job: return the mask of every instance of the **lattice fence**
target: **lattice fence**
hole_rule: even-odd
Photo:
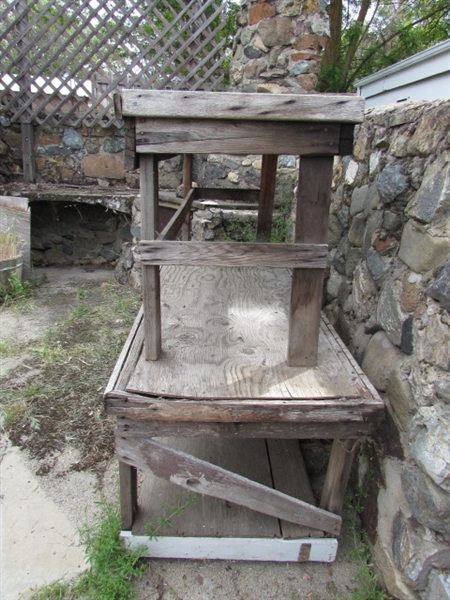
[[[223,65],[227,50],[227,2],[216,0],[70,0],[1,0],[0,5],[0,103],[13,112],[12,121],[78,125],[82,124],[108,126],[117,120],[114,111],[114,93],[125,87],[134,87],[164,89],[216,90],[223,87],[224,74]]]

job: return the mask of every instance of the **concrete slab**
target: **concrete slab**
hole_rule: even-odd
[[[0,599],[5,600],[17,600],[32,587],[47,584],[61,578],[71,578],[85,569],[84,554],[77,532],[55,503],[42,492],[37,479],[22,460],[18,448],[8,447],[2,457],[0,467],[0,535],[1,539],[0,554]]]

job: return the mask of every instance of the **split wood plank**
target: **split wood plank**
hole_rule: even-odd
[[[143,307],[141,307],[119,356],[104,392],[105,399],[113,390],[117,390],[125,389],[126,385],[130,378],[133,372],[142,349],[143,337],[143,327],[141,327],[143,316]],[[132,352],[134,356],[134,360],[129,359]],[[135,339],[139,336],[138,340]]]
[[[136,151],[141,154],[150,153],[154,154],[170,152],[187,153],[259,154],[280,154],[323,155],[333,156],[339,154],[340,124],[334,124],[284,122],[232,121],[208,120],[198,121],[182,119],[167,119],[163,121],[159,119],[138,119],[136,126]]]
[[[297,563],[302,562],[334,562],[337,554],[338,542],[335,538],[315,539],[308,538],[295,540],[251,538],[233,538],[165,537],[150,542],[148,536],[135,536],[126,531],[121,533],[120,537],[126,548],[143,551],[143,556],[151,558],[159,558],[211,560],[260,561],[280,562],[284,563],[289,562]]]
[[[119,460],[143,470],[151,470],[154,474],[190,491],[208,495],[226,500],[262,513],[299,524],[313,527],[334,535],[339,535],[342,522],[340,517],[252,481],[209,463],[163,445],[153,440],[144,439],[135,444],[118,439],[116,448]]]
[[[146,525],[149,521],[156,523],[162,515],[162,507],[183,504],[189,495],[194,496],[195,502],[187,507],[185,511],[172,520],[172,527],[162,527],[157,538],[165,536],[196,536],[280,538],[281,532],[279,520],[223,500],[209,496],[191,493],[146,470],[142,472],[143,482],[140,489],[139,508],[132,530],[134,535],[144,534]],[[222,439],[189,438],[185,439],[171,437],[157,441],[175,450],[179,450],[238,474],[266,486],[272,486],[271,474],[264,440],[239,440],[233,441]]]
[[[264,120],[341,122],[360,123],[364,119],[364,99],[358,96],[348,95],[312,95],[278,94],[280,95],[237,93],[168,91],[154,90],[123,90],[123,115],[134,116],[170,117],[179,116],[202,119],[206,118],[243,120],[248,119]]]
[[[301,269],[294,269],[292,281],[289,329],[288,354],[288,365],[293,366],[315,366],[317,361],[320,315],[322,300],[323,278],[323,271],[318,270],[308,271]],[[333,159],[326,157],[310,157],[302,156],[300,161],[294,241],[298,243],[305,243],[322,244],[327,242],[328,218],[333,168]]]
[[[278,160],[278,155],[263,155],[261,173],[261,181],[259,199],[258,217],[257,226],[257,234],[256,239],[260,242],[269,241],[271,236],[276,180]]]
[[[141,240],[140,245],[141,261],[143,265],[173,265],[235,267],[249,266],[258,267],[271,267],[313,269],[325,269],[327,262],[327,246],[323,244],[280,244],[258,243],[222,242],[207,243],[197,242],[162,241],[163,234],[170,238],[177,230],[184,214],[189,208],[193,198],[192,194],[169,223],[157,241]]]

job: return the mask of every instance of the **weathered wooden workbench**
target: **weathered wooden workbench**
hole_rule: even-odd
[[[374,433],[383,413],[383,403],[328,322],[320,316],[333,155],[351,153],[354,123],[362,121],[362,99],[350,96],[310,96],[130,91],[124,91],[124,114],[136,117],[136,143],[140,156],[142,219],[143,310],[138,316],[105,392],[106,411],[117,416],[116,445],[120,468],[123,535],[129,545],[142,544],[146,520],[157,521],[163,504],[174,504],[173,483],[185,494],[197,491],[202,497],[155,542],[146,542],[149,555],[194,558],[227,558],[261,560],[334,560],[337,544],[334,538],[340,531],[343,499],[357,440]],[[188,218],[193,199],[217,196],[259,202],[257,240],[256,244],[188,242]],[[192,189],[192,153],[262,153],[263,161],[260,191]],[[294,244],[269,244],[278,154],[301,155]],[[184,181],[185,201],[164,231],[158,234],[158,158],[173,153],[185,154]],[[319,508],[315,504],[298,439],[334,439]],[[147,476],[138,499],[137,469],[157,476]],[[181,227],[185,227],[183,241],[172,241]]]

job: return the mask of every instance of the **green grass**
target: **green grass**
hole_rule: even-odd
[[[85,528],[81,533],[81,539],[86,547],[86,556],[89,568],[80,578],[75,587],[75,592],[89,600],[127,600],[133,598],[133,579],[143,573],[143,566],[139,560],[142,554],[142,550],[128,551],[123,548],[120,542],[119,535],[121,528],[121,517],[118,503],[111,504],[105,502],[100,505],[99,517],[93,526]]]
[[[142,574],[144,566],[140,561],[142,550],[127,551],[121,546],[119,535],[121,528],[121,522],[119,504],[104,502],[99,505],[99,510],[93,524],[81,530],[81,539],[85,547],[86,560],[89,568],[77,578],[68,582],[60,580],[34,590],[28,600],[130,600],[134,599],[133,584],[134,579]]]
[[[29,299],[34,295],[36,284],[29,281],[21,281],[18,277],[16,273],[13,273],[9,279],[9,289],[0,288],[0,304],[3,304],[7,306],[20,304],[25,305],[28,309]]]

